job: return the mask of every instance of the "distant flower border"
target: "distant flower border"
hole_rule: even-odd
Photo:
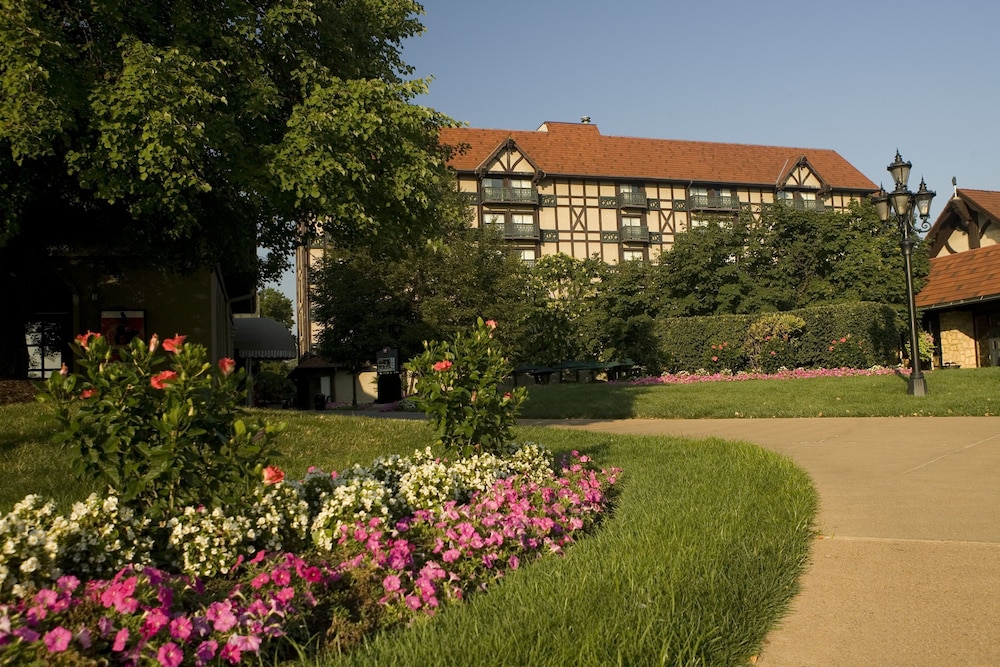
[[[832,377],[871,376],[900,374],[908,375],[910,369],[882,367],[878,366],[866,369],[848,368],[821,369],[807,369],[801,368],[780,370],[774,373],[748,372],[742,371],[735,373],[724,371],[715,373],[701,372],[689,373],[683,372],[675,374],[665,373],[659,376],[650,376],[628,380],[612,382],[611,384],[636,385],[685,384],[708,382],[727,382],[753,380],[787,380]]]

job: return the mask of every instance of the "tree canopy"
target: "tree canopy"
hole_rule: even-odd
[[[276,289],[268,287],[261,289],[258,293],[259,312],[261,317],[265,317],[282,323],[290,330],[294,327],[294,308],[292,300]]]
[[[276,277],[296,243],[323,236],[343,247],[376,246],[388,250],[418,243],[454,212],[442,206],[441,192],[454,186],[444,166],[448,153],[438,142],[438,130],[453,121],[413,100],[427,89],[425,80],[406,80],[411,71],[399,53],[403,40],[421,33],[420,5],[409,0],[285,0],[205,2],[198,0],[69,0],[57,4],[38,0],[1,0],[0,5],[0,267],[0,295],[19,295],[52,269],[50,258],[72,252],[89,260],[141,258],[142,265],[182,271],[212,264],[264,279]],[[24,299],[0,296],[7,327],[0,333],[1,349],[23,334]],[[13,361],[0,359],[0,375],[11,372]],[[272,252],[258,265],[255,245]]]

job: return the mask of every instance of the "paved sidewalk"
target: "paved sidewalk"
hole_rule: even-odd
[[[821,499],[817,527],[823,537],[814,543],[811,564],[789,614],[768,639],[757,664],[767,667],[918,667],[923,666],[1000,667],[1000,417],[913,418],[862,418],[715,420],[531,420],[534,424],[619,433],[723,438],[749,441],[792,458],[811,475]]]

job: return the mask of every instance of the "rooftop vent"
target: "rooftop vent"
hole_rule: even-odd
[[[591,121],[591,117],[589,116],[582,116],[580,120],[581,123],[585,124],[589,124]]]

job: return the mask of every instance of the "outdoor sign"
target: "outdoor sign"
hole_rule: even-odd
[[[112,347],[127,345],[135,338],[145,339],[145,310],[106,310],[101,312],[101,332]]]
[[[383,348],[377,355],[377,371],[378,375],[399,374],[399,359],[398,350],[389,348]]]

